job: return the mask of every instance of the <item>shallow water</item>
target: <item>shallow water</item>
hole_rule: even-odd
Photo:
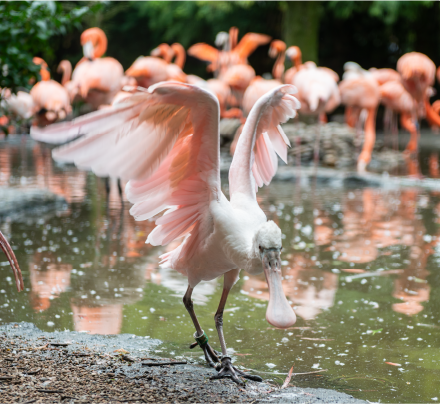
[[[307,189],[299,184],[275,182],[258,193],[259,201],[267,216],[277,222],[283,231],[283,288],[298,317],[297,323],[289,330],[274,329],[264,320],[269,292],[264,277],[249,276],[245,272],[230,294],[225,315],[225,337],[236,364],[281,383],[292,365],[295,373],[318,372],[292,377],[291,384],[306,387],[334,388],[359,398],[384,402],[436,402],[440,397],[440,245],[440,193],[413,188],[390,189],[370,188],[351,189],[331,188],[318,184]],[[108,334],[129,333],[161,339],[165,342],[155,353],[166,356],[187,356],[204,363],[199,349],[188,350],[194,330],[181,300],[186,288],[186,279],[175,271],[158,269],[158,256],[176,246],[152,247],[143,243],[154,226],[153,222],[136,222],[129,214],[129,202],[121,206],[114,182],[107,203],[104,181],[70,166],[59,166],[52,161],[49,148],[34,143],[25,138],[16,137],[0,143],[0,186],[45,188],[65,198],[66,203],[11,216],[0,216],[0,229],[12,242],[23,272],[26,288],[24,293],[17,294],[9,264],[0,256],[0,323],[29,320],[45,331],[64,329]],[[200,284],[194,292],[195,310],[214,347],[219,348],[213,317],[222,292],[221,280]]]

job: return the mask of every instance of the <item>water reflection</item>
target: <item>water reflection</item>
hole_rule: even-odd
[[[264,276],[251,276],[243,272],[229,299],[224,321],[229,348],[243,356],[234,355],[237,364],[260,371],[285,373],[294,362],[297,373],[329,368],[327,376],[296,377],[295,385],[329,387],[359,391],[365,378],[390,380],[384,388],[374,386],[378,392],[359,392],[358,397],[372,401],[405,402],[428,401],[437,394],[431,386],[438,385],[440,359],[432,353],[440,348],[440,319],[438,310],[440,250],[440,194],[416,189],[381,189],[377,188],[337,189],[317,184],[310,187],[299,183],[279,182],[259,190],[258,200],[269,218],[277,222],[283,231],[283,289],[298,318],[298,323],[289,331],[270,328],[264,319],[268,296],[268,287]],[[68,210],[26,211],[21,215],[0,216],[0,227],[13,243],[17,257],[24,270],[25,293],[16,294],[7,264],[0,261],[0,322],[31,321],[44,330],[67,329],[105,334],[130,333],[166,340],[164,355],[202,355],[187,348],[194,330],[181,300],[187,286],[187,279],[175,271],[158,267],[158,257],[177,246],[153,247],[144,242],[154,225],[153,221],[136,222],[129,213],[130,203],[121,203],[115,180],[111,180],[110,193],[107,197],[103,180],[68,165],[58,165],[52,161],[50,148],[18,137],[0,143],[0,185],[20,189],[31,187],[44,189],[63,197],[68,203]],[[199,284],[193,294],[199,319],[218,348],[213,318],[221,295],[222,281],[216,280]],[[342,378],[351,374],[349,384],[333,382]],[[402,367],[389,366],[385,362],[400,363]]]

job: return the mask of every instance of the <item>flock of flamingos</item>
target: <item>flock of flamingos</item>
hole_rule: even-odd
[[[247,33],[238,44],[238,29],[217,36],[219,50],[206,44],[197,44],[188,49],[188,54],[210,63],[207,67],[217,78],[208,80],[184,73],[185,51],[179,44],[161,45],[152,51],[152,56],[138,58],[125,73],[120,63],[111,57],[102,58],[108,45],[105,35],[99,28],[90,28],[80,36],[85,55],[72,72],[70,64],[64,60],[60,66],[64,73],[62,84],[52,81],[43,59],[35,58],[34,62],[41,66],[41,81],[34,86],[30,94],[20,93],[5,98],[11,110],[34,118],[30,134],[37,140],[53,143],[62,143],[79,138],[53,151],[53,157],[91,170],[100,176],[109,176],[129,181],[126,187],[127,198],[134,204],[129,212],[138,220],[155,219],[156,226],[146,241],[153,245],[166,245],[179,240],[180,245],[160,256],[163,267],[174,269],[188,277],[188,286],[183,301],[196,330],[192,347],[199,345],[208,364],[218,371],[217,377],[229,377],[241,384],[239,376],[261,382],[261,377],[244,373],[232,365],[223,333],[223,313],[228,295],[243,269],[252,274],[264,273],[269,287],[269,301],[265,319],[277,328],[287,328],[296,322],[296,315],[286,299],[281,282],[282,233],[277,224],[267,219],[256,199],[258,188],[269,184],[277,169],[278,156],[286,162],[289,141],[280,125],[299,114],[314,115],[321,121],[341,103],[345,105],[348,125],[364,125],[365,139],[358,161],[358,171],[365,171],[370,160],[375,140],[375,122],[378,105],[382,102],[390,112],[400,114],[402,126],[412,134],[406,151],[411,154],[417,151],[419,120],[426,117],[432,126],[440,126],[438,111],[429,102],[436,71],[434,63],[425,55],[414,52],[403,55],[397,63],[397,69],[364,69],[352,62],[346,63],[342,82],[334,71],[311,62],[302,62],[300,50],[261,34]],[[195,313],[191,298],[194,288],[201,282],[215,279],[224,275],[223,293],[214,318],[222,354],[212,349]],[[220,117],[243,119],[243,125],[238,131],[229,177],[229,201],[221,191],[219,125]],[[270,42],[269,56],[276,59],[270,80],[258,77],[246,59],[257,47]],[[71,103],[76,99],[83,99],[95,111],[73,120],[59,123],[71,113]],[[18,290],[23,289],[23,282],[15,256],[2,235],[0,241],[14,271]],[[293,67],[284,73],[285,56],[292,59]]]
[[[398,60],[396,70],[386,68],[365,70],[353,62],[347,62],[344,66],[345,73],[341,82],[337,73],[327,67],[317,67],[315,63],[310,61],[303,63],[300,49],[296,46],[288,47],[282,40],[272,40],[268,35],[248,33],[238,42],[238,29],[234,27],[227,33],[219,33],[215,41],[221,51],[205,43],[195,44],[188,49],[188,54],[209,63],[207,69],[216,77],[208,80],[184,72],[186,56],[185,49],[178,43],[160,45],[151,52],[151,56],[139,57],[125,73],[121,64],[113,57],[103,57],[107,48],[107,38],[100,28],[89,28],[80,36],[85,55],[72,71],[70,61],[64,60],[59,64],[58,71],[63,74],[61,84],[51,79],[46,63],[40,58],[35,57],[34,62],[41,67],[41,81],[35,84],[30,93],[19,92],[15,96],[3,89],[10,114],[25,118],[34,116],[33,125],[44,126],[66,118],[72,111],[71,103],[82,99],[94,110],[114,105],[137,91],[137,85],[145,88],[162,81],[176,81],[195,85],[213,92],[218,99],[222,118],[239,118],[244,121],[256,101],[266,92],[284,83],[294,85],[298,91],[296,96],[301,103],[300,114],[317,116],[321,122],[326,122],[326,114],[331,112],[342,103],[346,108],[346,123],[353,128],[357,124],[364,126],[365,139],[362,151],[358,158],[358,171],[364,171],[370,161],[375,141],[375,129],[376,111],[381,102],[386,108],[386,125],[393,125],[392,116],[400,115],[400,125],[412,135],[406,149],[410,153],[416,153],[420,119],[426,118],[432,127],[440,126],[440,101],[431,106],[429,99],[434,93],[432,87],[435,81],[436,67],[426,55],[416,52],[407,53]],[[269,56],[275,60],[272,72],[273,79],[265,79],[255,74],[247,59],[256,48],[270,42]],[[286,56],[291,59],[293,67],[285,71],[284,63]],[[3,125],[7,123],[8,116],[1,117]],[[436,74],[440,81],[440,69]],[[241,126],[237,132],[237,138],[241,132]]]

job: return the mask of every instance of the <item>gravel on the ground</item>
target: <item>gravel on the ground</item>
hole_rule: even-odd
[[[76,332],[42,332],[31,323],[12,323],[0,327],[0,403],[153,403],[157,402],[178,403],[207,403],[211,402],[238,403],[366,403],[351,396],[330,390],[289,387],[282,390],[276,385],[267,382],[259,383],[248,381],[245,386],[240,386],[228,379],[214,380],[210,379],[217,371],[207,367],[189,363],[183,364],[169,364],[171,362],[183,360],[173,358],[163,359],[154,355],[154,348],[161,344],[160,341],[127,334],[112,336],[89,335]],[[143,366],[143,363],[161,363],[168,363],[160,366]]]

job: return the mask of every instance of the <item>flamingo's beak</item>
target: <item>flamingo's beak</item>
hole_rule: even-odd
[[[24,289],[24,285],[20,268],[14,253],[9,243],[0,230],[0,246],[6,255],[14,274],[15,279],[17,288],[19,292]]]
[[[85,57],[89,59],[93,59],[94,57],[94,47],[92,42],[91,41],[87,41],[83,46],[83,53]]]
[[[266,278],[269,288],[269,294],[270,294],[268,307],[266,313],[266,320],[272,325],[278,328],[288,328],[296,322],[296,316],[292,308],[288,303],[283,291],[281,281],[281,268],[280,249],[270,248],[272,249],[263,249],[261,252],[261,257]]]

